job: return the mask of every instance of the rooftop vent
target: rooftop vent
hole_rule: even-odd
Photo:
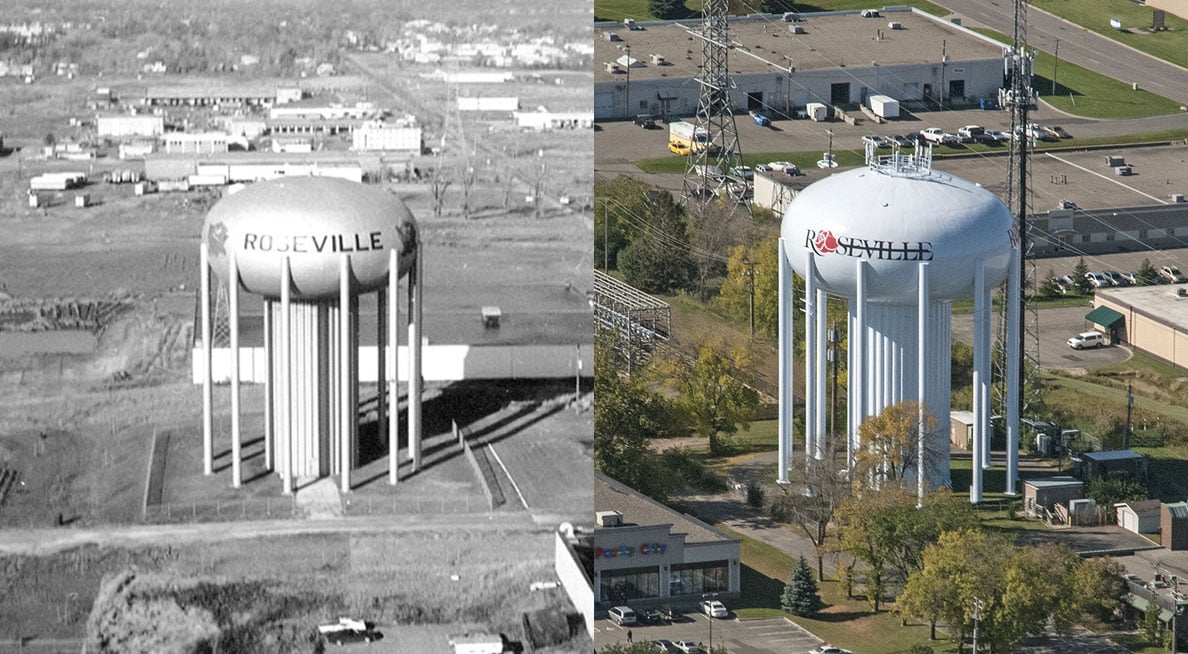
[[[621,512],[615,511],[600,511],[596,513],[596,522],[597,526],[605,528],[622,526],[623,522],[623,516]]]

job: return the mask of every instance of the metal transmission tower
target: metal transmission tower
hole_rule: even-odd
[[[734,178],[730,170],[742,164],[737,130],[730,100],[731,82],[728,65],[728,54],[730,47],[727,18],[728,0],[706,0],[703,4],[704,17],[701,32],[693,34],[703,40],[703,66],[697,81],[701,86],[695,123],[697,133],[704,129],[705,143],[699,147],[697,140],[689,157],[683,185],[683,199],[702,205],[715,196],[728,197],[736,203],[746,203],[746,181],[740,178]]]
[[[1038,316],[1034,302],[1029,300],[1028,290],[1033,294],[1039,289],[1034,257],[1028,256],[1032,241],[1028,221],[1028,163],[1031,140],[1029,125],[1029,111],[1037,99],[1032,84],[1035,54],[1027,47],[1027,0],[1014,0],[1014,23],[1013,44],[1004,54],[1004,70],[1007,88],[1000,95],[1001,102],[1011,113],[1010,133],[1013,139],[1009,158],[1006,203],[1014,212],[1013,238],[1017,240],[1016,280],[1008,283],[1000,337],[998,372],[1002,380],[1001,415],[1007,416],[1008,442],[1007,494],[1014,494],[1018,460],[1010,448],[1017,448],[1019,420],[1025,416],[1028,403],[1039,391],[1033,384],[1027,384],[1029,367],[1038,366],[1039,347]]]

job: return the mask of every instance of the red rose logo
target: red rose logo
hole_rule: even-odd
[[[815,251],[820,254],[827,254],[836,251],[838,244],[836,237],[829,230],[824,230],[817,233],[813,242]]]

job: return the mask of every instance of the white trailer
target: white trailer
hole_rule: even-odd
[[[897,100],[888,96],[882,95],[871,95],[868,99],[872,111],[877,115],[886,119],[899,118],[899,104]]]
[[[449,642],[455,654],[501,654],[505,651],[507,643],[505,637],[501,634],[483,634],[468,634],[451,637]]]
[[[811,102],[806,104],[806,113],[807,117],[814,121],[819,122],[827,120],[828,114],[828,106],[822,103]]]

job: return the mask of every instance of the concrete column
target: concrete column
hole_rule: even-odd
[[[916,372],[918,412],[917,475],[917,485],[918,505],[922,507],[927,489],[925,477],[926,465],[926,442],[925,417],[927,393],[927,356],[929,311],[928,262],[921,262],[918,267],[918,301],[917,328],[918,332]]]
[[[1020,252],[1017,245],[1012,251],[1008,284],[1006,315],[1006,377],[1005,382],[1007,395],[1006,426],[1006,477],[1004,493],[1008,495],[1015,495],[1018,472],[1018,457],[1020,441],[1020,394],[1022,390],[1021,367],[1022,347],[1021,349],[1022,315],[1020,301],[1021,289]]]
[[[389,253],[389,273],[387,294],[388,319],[387,354],[391,361],[389,366],[390,379],[384,381],[389,387],[388,397],[389,403],[388,411],[389,483],[393,485],[398,483],[399,446],[398,399],[398,357],[399,341],[398,337],[399,299],[398,289],[399,281],[399,262],[397,249],[391,249]]]
[[[416,259],[410,269],[411,276],[410,283],[409,334],[408,332],[410,355],[409,367],[408,422],[410,452],[413,472],[419,470],[421,462],[422,416],[422,399],[423,391],[422,368],[422,338],[423,270],[423,248],[419,239],[416,246]]]
[[[281,369],[282,379],[281,390],[283,398],[281,404],[281,435],[280,444],[282,487],[284,495],[293,494],[292,466],[292,445],[293,427],[292,422],[293,386],[291,373],[292,369],[291,359],[293,351],[291,329],[291,270],[289,257],[285,256],[282,260],[281,289],[281,326],[280,330],[281,344]]]
[[[975,298],[974,321],[974,362],[972,395],[974,419],[973,450],[971,460],[971,473],[970,502],[976,504],[982,502],[983,481],[982,456],[984,421],[983,395],[980,390],[988,372],[983,362],[983,357],[987,345],[984,333],[986,327],[983,323],[983,305],[985,301],[985,272],[984,261],[979,260],[975,264],[975,275],[974,294]]]
[[[350,403],[352,378],[351,362],[352,358],[350,350],[352,345],[351,332],[351,266],[348,254],[340,254],[339,334],[339,396],[340,440],[339,453],[341,458],[339,468],[342,493],[350,493],[351,487],[352,445],[351,441],[352,423],[357,421],[357,415]]]
[[[779,365],[778,382],[779,387],[778,440],[778,483],[785,484],[789,483],[788,472],[793,451],[791,434],[793,422],[793,360],[794,348],[792,340],[794,307],[792,272],[786,253],[784,239],[780,237],[778,244],[778,354]]]
[[[232,486],[237,489],[242,485],[241,452],[240,393],[239,306],[239,278],[234,248],[227,248],[229,272],[228,283],[231,362],[231,419],[232,441]]]
[[[211,275],[208,246],[204,240],[200,246],[200,286],[203,377],[203,449],[204,475],[213,475],[213,412],[212,345],[211,304]]]
[[[274,357],[273,311],[274,301],[265,298],[263,320],[265,364],[266,365],[265,384],[264,429],[264,462],[266,471],[274,470],[273,453],[273,443],[275,431],[274,421],[275,401],[274,394],[275,355]]]

